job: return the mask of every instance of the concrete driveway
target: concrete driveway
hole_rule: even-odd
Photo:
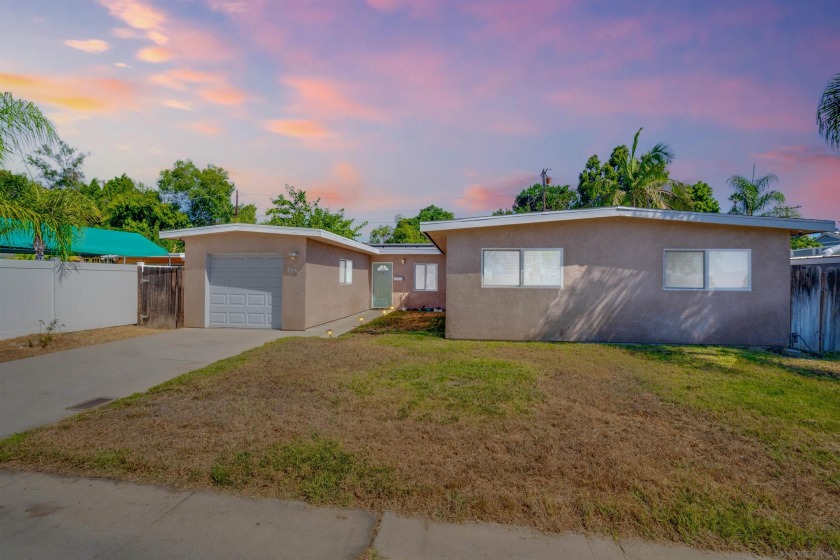
[[[335,337],[358,326],[358,317],[365,317],[366,321],[380,315],[378,311],[370,311],[302,331],[287,331],[247,329],[181,329],[14,361],[0,364],[0,438],[56,421],[79,412],[66,408],[99,397],[121,398],[145,390],[180,375],[277,339],[290,336],[326,336],[326,329],[332,329]]]

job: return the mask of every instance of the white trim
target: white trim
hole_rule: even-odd
[[[182,239],[187,237],[235,232],[240,232],[296,236],[300,236],[321,241],[329,244],[343,246],[368,254],[379,254],[378,250],[363,243],[353,240],[320,229],[234,223],[163,231],[159,233],[161,239]]]
[[[686,292],[752,292],[752,250],[749,248],[664,248],[662,254],[662,266],[663,274],[662,278],[663,286],[663,290],[667,291]],[[746,252],[748,255],[747,270],[748,278],[748,286],[744,288],[713,288],[709,286],[710,266],[709,253],[713,251],[722,252]],[[665,255],[667,251],[686,252],[704,252],[703,288],[670,288],[666,286],[666,278]]]
[[[439,275],[439,270],[438,263],[418,263],[414,263],[413,291],[422,292],[437,292],[438,290],[440,276]],[[435,269],[435,288],[433,289],[426,288],[420,289],[417,288],[417,266],[422,266],[426,267],[433,266]],[[427,267],[424,271],[423,281],[424,279],[424,286],[427,285],[426,278],[427,280]]]
[[[353,260],[349,259],[339,258],[339,285],[353,285]],[[347,276],[348,264],[349,266],[349,271],[350,281],[345,281],[347,280]],[[345,265],[342,268],[342,263]]]
[[[419,247],[415,246],[409,247],[401,247],[397,246],[393,247],[382,247],[372,246],[372,248],[377,250],[378,254],[385,255],[440,255],[442,254],[433,244],[426,247]]]
[[[723,225],[771,228],[806,233],[815,233],[835,230],[835,221],[751,216],[638,208],[626,207],[603,207],[598,208],[545,212],[535,212],[511,215],[478,217],[444,221],[424,222],[420,223],[420,230],[424,233],[449,230],[556,222],[573,220],[624,217]]]

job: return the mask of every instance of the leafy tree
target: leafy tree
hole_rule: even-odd
[[[543,185],[535,184],[522,190],[515,198],[514,203],[510,211],[497,211],[492,215],[516,214],[530,212],[543,212]],[[545,189],[546,210],[566,210],[575,207],[577,203],[577,193],[567,185],[547,185]]]
[[[22,99],[15,99],[10,92],[4,92],[0,98],[0,167],[2,167],[10,154],[16,151],[21,152],[23,148],[41,143],[54,143],[58,138],[52,123],[44,116],[35,104]]]
[[[37,168],[40,174],[40,181],[49,189],[73,189],[80,190],[84,185],[85,176],[82,169],[85,159],[89,154],[80,152],[63,141],[58,139],[58,147],[55,151],[49,144],[45,144],[35,150],[34,154],[27,157],[26,162]]]
[[[733,175],[728,179],[728,183],[734,190],[729,199],[733,204],[729,214],[769,216],[774,209],[768,207],[772,204],[774,208],[785,205],[785,197],[782,193],[771,189],[770,185],[778,181],[777,175],[769,174],[759,178],[751,180],[739,175]]]
[[[840,148],[840,74],[836,74],[828,83],[821,97],[817,112],[817,121],[820,135],[823,136],[827,143],[834,148]]]
[[[108,181],[104,184],[99,200],[99,206],[103,217],[102,224],[106,227],[139,233],[154,242],[172,252],[180,250],[181,243],[173,240],[161,240],[158,233],[162,230],[190,227],[189,218],[174,205],[163,201],[157,191],[148,188],[141,183],[136,183],[124,174]]]
[[[813,238],[806,235],[799,235],[797,236],[792,236],[790,241],[791,249],[818,248],[824,246]]]
[[[0,194],[0,218],[4,218],[0,234],[7,234],[13,231],[23,231],[32,236],[33,241],[32,245],[36,260],[44,260],[47,244],[51,246],[51,252],[62,260],[68,260],[72,254],[72,245],[80,227],[95,224],[100,218],[100,214],[93,201],[85,195],[73,189],[47,189],[33,182],[4,174]]]
[[[428,239],[420,230],[420,222],[441,221],[454,219],[454,214],[434,205],[430,205],[420,210],[417,216],[408,218],[398,214],[395,218],[395,226],[392,228],[386,225],[381,226],[373,230],[370,235],[370,243],[427,243]]]
[[[238,215],[233,216],[232,222],[240,223],[253,224],[257,224],[257,208],[255,204],[249,204],[239,208]]]
[[[360,236],[360,230],[367,226],[367,221],[358,225],[354,224],[354,219],[345,217],[343,208],[335,212],[320,207],[320,198],[311,202],[307,200],[306,192],[286,184],[287,197],[282,194],[272,201],[274,207],[267,210],[267,220],[264,224],[292,227],[302,227],[322,229],[351,239],[355,239]]]
[[[702,181],[699,181],[691,186],[689,193],[692,204],[692,210],[699,212],[714,213],[721,213],[720,204],[714,196],[712,188],[706,183]]]
[[[177,160],[172,169],[161,170],[157,184],[163,201],[176,204],[188,217],[191,225],[198,227],[230,222],[234,212],[231,196],[236,186],[230,181],[227,171],[220,167],[209,165],[202,170],[198,169],[191,160]]]
[[[370,233],[369,242],[374,244],[381,243],[387,243],[389,238],[390,239],[393,233],[393,228],[386,224],[373,229]]]
[[[602,167],[598,156],[594,155],[590,157],[580,175],[577,189],[578,195],[577,208],[608,206],[612,203],[616,191],[621,185],[621,179],[618,174],[619,163],[627,159],[628,151],[627,146],[621,145],[614,148],[608,161]]]

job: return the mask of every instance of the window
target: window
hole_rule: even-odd
[[[499,250],[484,250],[482,262],[482,286],[487,287],[562,287],[563,249],[501,249]]]
[[[352,284],[352,275],[353,269],[352,260],[340,259],[339,262],[339,284]]]
[[[414,271],[414,289],[417,291],[437,291],[438,287],[438,264],[415,264]]]
[[[751,252],[747,249],[683,250],[666,250],[664,254],[664,288],[679,290],[736,290],[747,291],[751,290]]]

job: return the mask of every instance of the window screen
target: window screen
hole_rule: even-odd
[[[438,269],[438,264],[415,264],[414,289],[418,291],[437,291],[438,277],[437,273]]]
[[[562,249],[547,249],[533,250],[525,249],[523,252],[523,286],[562,286]]]
[[[339,284],[352,284],[352,260],[340,259],[339,264]]]
[[[665,288],[672,289],[703,289],[705,285],[705,251],[685,251],[665,250]]]
[[[721,289],[746,290],[750,288],[750,252],[746,250],[708,250],[708,274],[709,278],[708,285],[709,289]]]
[[[520,286],[520,250],[485,250],[483,253],[483,262],[482,281],[484,286]]]

